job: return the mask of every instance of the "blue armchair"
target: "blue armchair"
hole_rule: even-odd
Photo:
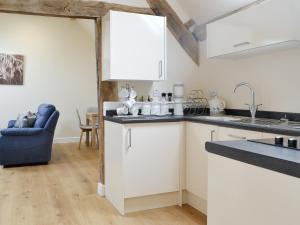
[[[51,155],[53,139],[56,126],[59,117],[59,113],[53,105],[43,104],[39,106],[36,120],[33,128],[14,128],[15,121],[13,120],[8,122],[8,128],[1,130],[0,141],[0,165],[5,166],[23,165],[30,164],[44,164],[48,163],[51,159]]]

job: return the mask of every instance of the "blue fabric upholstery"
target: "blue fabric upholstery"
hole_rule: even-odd
[[[45,125],[47,121],[54,111],[56,110],[54,106],[49,104],[43,104],[38,107],[37,117],[34,126],[34,128],[44,128]]]
[[[36,135],[42,133],[43,129],[41,128],[7,128],[9,129],[5,129],[1,130],[1,135],[6,136],[31,136]]]
[[[15,126],[16,120],[10,120],[8,123],[8,128],[13,128]]]
[[[53,105],[44,104],[39,107],[38,111],[39,121],[35,123],[35,128],[12,128],[15,121],[10,121],[7,129],[1,130],[0,141],[0,165],[7,166],[20,165],[33,164],[48,163],[51,159],[51,155],[53,139],[56,125],[59,117],[59,113]]]

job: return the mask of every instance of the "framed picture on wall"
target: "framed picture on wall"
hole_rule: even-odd
[[[15,54],[6,54],[0,53],[0,85],[23,85],[23,80],[24,56]]]

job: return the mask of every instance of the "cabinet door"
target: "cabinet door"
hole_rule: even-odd
[[[126,128],[127,146],[124,150],[124,174],[125,194],[125,198],[136,197],[164,193],[179,191],[179,181],[180,173],[179,169],[180,151],[184,149],[183,142],[183,138],[184,136],[182,123],[161,123],[159,124],[151,124],[133,125]]]
[[[284,138],[288,138],[289,136],[279,134],[267,133],[263,133],[263,138],[266,139],[275,139],[276,136],[283,136]]]
[[[186,189],[190,192],[206,201],[207,199],[207,153],[205,147],[205,142],[213,140],[217,140],[217,135],[218,127],[214,126],[196,123],[187,123],[186,128]]]
[[[222,56],[234,53],[234,55],[252,54],[256,52],[263,52],[267,50],[271,50],[272,45],[274,49],[285,46],[287,47],[300,38],[295,35],[295,31],[298,30],[294,24],[299,20],[294,8],[300,6],[299,1],[295,0],[288,0],[284,1],[280,0],[273,0],[271,1],[264,1],[258,5],[254,6],[212,23],[207,26],[208,57]]]
[[[241,140],[254,139],[258,139],[262,138],[262,133],[260,132],[251,131],[245,130],[229,128],[221,127],[219,129],[219,141],[236,140]]]
[[[110,20],[110,67],[111,79],[126,80],[165,80],[165,72],[166,68],[165,64],[166,36],[166,21],[165,17],[137,14],[133,13],[117,12],[111,11]]]

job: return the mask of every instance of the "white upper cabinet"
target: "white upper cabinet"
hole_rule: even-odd
[[[103,43],[102,47],[103,51],[103,80],[166,80],[166,18],[164,17],[131,13],[112,11],[110,11],[103,19],[102,26]]]
[[[262,52],[296,46],[300,46],[300,29],[299,25],[300,19],[300,0],[266,0],[260,3],[242,11],[207,25],[207,53],[209,58],[216,57],[234,58],[239,56],[255,54]]]

